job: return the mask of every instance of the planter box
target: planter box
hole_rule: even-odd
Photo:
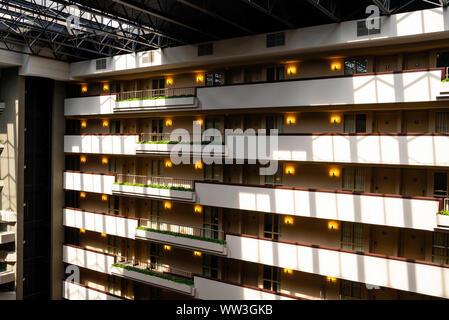
[[[194,191],[184,191],[165,189],[154,188],[135,186],[124,185],[112,184],[112,193],[115,195],[123,195],[139,197],[147,197],[161,199],[172,199],[191,202],[195,202],[196,197]]]
[[[193,285],[189,285],[175,282],[170,280],[165,279],[154,276],[144,274],[139,272],[127,270],[122,268],[112,266],[111,273],[118,276],[150,284],[155,286],[164,288],[172,290],[194,296],[194,289]]]
[[[17,220],[17,214],[15,212],[9,211],[0,211],[0,221],[7,222],[16,222]]]
[[[438,227],[447,228],[449,229],[449,216],[438,214],[437,215],[437,225]]]
[[[169,109],[173,109],[198,108],[198,101],[196,97],[183,97],[181,98],[155,99],[140,100],[130,101],[124,101],[116,102],[114,109],[114,113],[133,113],[153,111],[157,111]]]
[[[144,230],[136,229],[136,238],[158,242],[166,244],[172,244],[172,245],[189,249],[197,249],[201,251],[217,254],[227,255],[226,245],[221,244],[204,240],[191,239],[186,237],[170,235],[157,232],[153,232]]]
[[[63,281],[62,288],[62,298],[69,300],[113,300],[115,301],[120,300],[124,300],[116,296],[112,295],[105,292],[84,286],[79,284],[66,281]]]
[[[5,272],[0,272],[0,284],[3,284],[15,281],[15,272],[13,271],[3,271]]]
[[[5,232],[0,232],[0,244],[10,243],[15,241],[15,232],[11,231],[7,231]]]

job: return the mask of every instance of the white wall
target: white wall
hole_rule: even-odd
[[[257,290],[236,285],[228,284],[220,281],[216,281],[196,276],[194,277],[195,291],[195,298],[203,300],[295,300],[292,298],[273,294]]]
[[[138,225],[138,220],[95,213],[91,212],[68,209],[63,209],[63,226],[72,227],[80,229],[83,229],[100,233],[133,239],[135,238],[135,232]]]
[[[64,172],[64,189],[69,190],[81,191],[106,194],[112,195],[112,186],[115,181],[115,176],[109,175],[95,174],[91,174],[71,172]]]
[[[0,221],[9,222],[16,222],[17,220],[17,214],[15,212],[7,211],[0,211]]]
[[[417,293],[445,298],[449,298],[449,269],[435,266],[362,255],[296,245],[228,235],[227,239],[229,258],[285,268],[342,279]]]
[[[112,264],[114,263],[114,257],[112,256],[99,253],[69,246],[63,246],[63,262],[96,271],[109,274],[111,273]]]
[[[69,153],[80,153],[103,154],[126,155],[135,155],[136,144],[139,139],[139,135],[66,135],[64,138],[64,152]]]
[[[63,289],[62,298],[70,300],[122,300],[120,298],[88,288],[72,282],[63,281],[62,287]]]
[[[266,49],[266,38],[265,34],[251,36],[218,41],[214,41],[214,55],[198,57],[196,45],[187,45],[155,51],[155,58],[153,63],[147,64],[142,63],[142,53],[116,56],[109,60],[107,70],[95,71],[95,60],[79,62],[71,64],[71,77],[76,78],[91,75],[104,75],[123,74],[135,72],[153,71],[173,68],[197,66],[218,63],[234,62],[244,60],[251,60],[264,57],[283,56],[308,52],[326,51],[377,46],[399,43],[412,43],[416,41],[424,41],[448,38],[449,22],[446,18],[448,13],[447,7],[403,13],[381,18],[382,33],[374,35],[357,37],[357,21],[342,22],[337,24],[330,24],[286,31],[286,45]]]
[[[113,109],[115,105],[116,97],[115,95],[104,95],[100,96],[86,97],[73,98],[65,99],[64,108],[64,115],[67,116],[86,115],[90,115],[113,114]]]
[[[329,78],[313,80],[295,81],[213,87],[198,88],[197,95],[203,110],[210,110],[271,107],[284,107],[330,105],[355,104],[392,103],[430,101],[436,101],[436,97],[440,94],[441,82],[441,70],[431,71],[412,72],[378,75],[372,75],[338,78]]]
[[[280,214],[345,221],[433,231],[437,225],[436,214],[439,210],[439,205],[438,201],[349,194],[326,192],[316,192],[282,189],[219,184],[212,184],[197,182],[195,186],[199,205],[212,206],[263,212],[270,212]]]
[[[279,136],[278,144],[278,148],[270,153],[270,160],[328,162],[372,164],[397,165],[442,166],[449,166],[449,136],[440,136],[412,135],[408,136],[386,135],[359,135],[355,136],[335,135],[293,135],[291,136]]]

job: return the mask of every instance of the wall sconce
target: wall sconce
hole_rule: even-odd
[[[86,233],[86,230],[85,229],[80,229],[80,233],[84,233],[82,234]]]
[[[107,157],[103,157],[102,159],[102,163],[103,165],[107,165],[108,163],[108,158]]]
[[[287,69],[287,74],[289,75],[293,75],[297,73],[297,69],[296,66],[289,66]]]
[[[296,123],[296,117],[294,116],[288,116],[286,119],[286,121],[287,125],[291,125]]]
[[[194,165],[195,170],[201,170],[203,167],[203,163],[201,162],[196,162]]]
[[[108,127],[109,125],[109,121],[107,120],[103,120],[102,125],[104,127]]]
[[[332,283],[336,283],[337,279],[334,277],[328,277],[330,276],[326,277],[327,282]]]
[[[285,169],[285,174],[288,175],[294,175],[295,173],[295,168],[292,166],[287,166]]]
[[[101,233],[101,237],[106,238],[107,236],[107,234],[105,233]]]
[[[165,168],[172,168],[173,164],[171,161],[172,160],[165,160],[165,164],[164,162]]]
[[[110,85],[108,83],[104,83],[106,84],[103,84],[103,91],[108,92],[110,89]]]
[[[338,228],[339,226],[337,222],[333,221],[329,221],[328,224],[328,229],[331,230],[338,230]]]
[[[81,89],[81,93],[87,93],[88,91],[88,86],[86,85],[82,85]]]
[[[337,124],[341,123],[341,117],[338,115],[334,115],[330,117],[330,122],[333,124]]]
[[[81,120],[81,128],[86,128],[87,126],[87,121],[85,120]]]
[[[293,225],[294,222],[294,218],[289,216],[284,218],[284,223],[287,225]]]
[[[293,270],[292,269],[284,268],[283,271],[286,275],[287,274],[292,275],[293,274]]]
[[[331,168],[329,171],[329,176],[333,178],[336,178],[340,176],[340,170],[336,168]]]
[[[166,119],[165,124],[166,127],[171,127],[173,125],[173,121],[170,119]]]
[[[331,70],[333,71],[337,71],[341,70],[342,66],[343,65],[339,62],[334,62],[332,63],[331,64]]]
[[[86,198],[86,193],[84,192],[80,192],[80,198]]]
[[[196,78],[196,82],[198,83],[202,83],[204,80],[204,76],[202,75],[197,75]]]
[[[163,248],[164,250],[169,251],[173,248],[172,247],[168,245],[164,245]]]
[[[195,213],[202,213],[203,209],[204,208],[200,205],[195,205],[194,210]]]
[[[101,196],[101,200],[103,201],[107,201],[108,199],[108,195],[104,194]]]
[[[173,85],[173,78],[167,78],[166,80],[166,84],[169,85]]]
[[[80,156],[80,162],[82,163],[86,163],[87,161],[87,159],[85,155],[81,155],[83,156]]]
[[[164,204],[164,209],[169,210],[172,208],[172,203],[168,201],[165,201]]]
[[[195,121],[195,124],[202,126],[204,122],[203,121],[202,119],[199,119]]]
[[[201,257],[202,256],[202,252],[196,251],[193,252],[194,256]]]

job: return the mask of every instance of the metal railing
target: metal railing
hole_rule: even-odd
[[[216,240],[224,240],[224,233],[223,231],[211,228],[206,228],[196,227],[184,225],[172,224],[164,222],[153,222],[148,219],[141,218],[139,221],[139,226],[161,231],[165,231],[187,235],[199,237],[207,239]]]
[[[449,211],[449,198],[444,198],[443,203],[443,210]]]
[[[449,67],[446,67],[445,70],[445,79],[449,78]]]
[[[140,142],[153,141],[155,142],[160,141],[185,142],[202,141],[202,134],[195,135],[191,134],[187,137],[183,137],[177,136],[176,139],[175,139],[171,137],[171,133],[141,133],[140,136]],[[196,138],[195,140],[193,139]]]
[[[156,177],[150,176],[136,175],[116,174],[116,183],[124,183],[144,185],[154,185],[162,187],[172,187],[183,188],[193,190],[194,188],[194,180],[189,180],[176,178],[166,177]]]
[[[149,262],[140,260],[133,258],[124,257],[120,255],[116,255],[116,263],[125,265],[143,270],[145,270],[157,273],[164,275],[176,276],[185,279],[193,279],[192,272],[186,271],[169,265]]]
[[[127,100],[134,99],[139,100],[159,98],[166,98],[188,96],[196,96],[196,87],[184,87],[182,88],[174,88],[152,89],[134,91],[122,92],[118,93],[118,100]]]

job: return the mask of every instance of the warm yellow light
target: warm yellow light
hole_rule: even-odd
[[[103,120],[103,121],[102,123],[103,127],[108,127],[109,125],[109,121],[107,120]]]
[[[200,74],[201,75],[197,75],[196,78],[196,82],[198,83],[202,83],[204,80],[204,76]]]
[[[296,74],[297,70],[296,66],[289,66],[287,70],[287,74],[289,75],[293,75]]]
[[[88,86],[86,85],[82,85],[81,90],[82,93],[87,93],[88,89]]]
[[[170,119],[166,119],[165,124],[166,127],[171,127],[173,125],[173,121]]]
[[[80,162],[82,163],[86,163],[87,161],[87,160],[86,156],[82,155],[81,157],[80,155]]]
[[[168,168],[172,168],[173,165],[171,161],[169,160],[165,160],[165,167]]]
[[[172,247],[168,245],[165,245],[163,246],[164,250],[169,251],[173,248]]]
[[[292,166],[287,166],[285,169],[285,174],[288,175],[294,175],[295,173],[295,168]]]
[[[341,70],[342,66],[341,62],[335,62],[331,63],[331,70],[333,71],[337,71]]]
[[[283,270],[285,274],[291,274],[289,275],[293,274],[293,270],[291,269],[284,268]]]
[[[101,237],[107,237],[107,234],[105,233],[101,233]]]
[[[164,207],[166,210],[170,210],[172,207],[172,203],[168,201],[165,201],[164,203]]]
[[[340,175],[340,170],[337,168],[331,168],[329,171],[329,176],[332,177],[339,177]]]
[[[330,122],[333,124],[337,124],[341,123],[341,117],[338,115],[332,115],[330,118]]]
[[[104,83],[106,84],[103,84],[103,91],[109,91],[110,89],[110,85],[108,83]]]
[[[334,277],[328,277],[330,276],[326,277],[327,281],[331,283],[334,283],[338,280]]]
[[[287,126],[288,125],[295,124],[296,122],[296,117],[294,116],[288,116],[286,119]]]
[[[103,201],[107,201],[108,199],[108,195],[104,194],[101,196],[101,200]]]
[[[196,162],[194,166],[195,169],[197,170],[201,170],[203,167],[203,163],[201,162]]]
[[[87,121],[85,120],[81,120],[81,126],[82,128],[86,128],[87,126]]]
[[[293,217],[288,216],[284,218],[284,223],[288,225],[293,225],[294,221]]]
[[[80,192],[80,198],[86,198],[86,193],[84,192]]]
[[[195,213],[202,213],[203,209],[204,208],[200,205],[195,205],[194,210]]]
[[[172,85],[173,83],[173,78],[167,78],[166,81],[167,86],[168,85]]]
[[[80,229],[80,233],[86,233],[86,230],[84,229]]]
[[[198,251],[195,251],[193,252],[194,256],[201,257],[202,255],[202,253]]]
[[[197,125],[198,125],[202,126],[203,124],[203,120],[201,119],[199,119],[195,121]]]
[[[103,157],[102,160],[102,164],[106,165],[107,163],[108,165],[108,158],[107,157]]]
[[[333,221],[329,221],[328,224],[328,229],[331,230],[338,230],[338,228],[339,226],[337,222]]]

